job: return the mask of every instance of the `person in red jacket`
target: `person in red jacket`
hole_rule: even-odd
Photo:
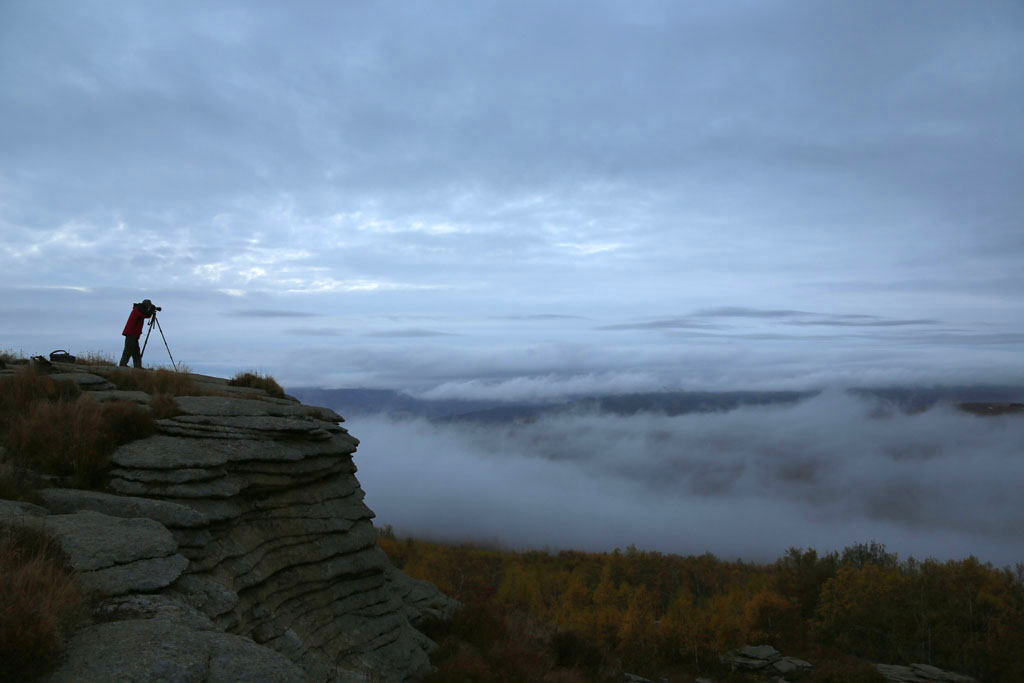
[[[142,368],[139,340],[144,326],[144,319],[149,318],[157,311],[163,310],[159,307],[155,307],[149,299],[145,299],[142,303],[134,303],[132,310],[122,333],[125,338],[124,350],[120,362],[120,366],[127,367],[129,356],[132,360],[134,368]]]

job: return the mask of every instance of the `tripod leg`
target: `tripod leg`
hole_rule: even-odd
[[[144,355],[146,347],[150,334],[152,330],[153,324],[156,320],[155,313],[153,319],[149,322],[145,340],[140,353],[140,363],[141,365],[141,360]]]
[[[162,330],[162,327],[156,318],[154,313],[154,320],[160,333],[164,343],[173,366],[177,372],[178,369],[177,366],[170,351],[169,346]]]

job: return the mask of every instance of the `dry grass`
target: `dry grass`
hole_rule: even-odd
[[[44,502],[36,491],[33,480],[28,473],[5,464],[0,464],[0,499],[6,500],[23,501],[39,505]]]
[[[228,381],[228,385],[255,388],[264,390],[268,395],[279,398],[285,398],[285,392],[278,382],[271,376],[252,371],[236,374],[232,379]]]
[[[22,361],[26,358],[25,357],[23,352],[16,352],[11,349],[2,349],[0,352],[0,361],[7,363],[12,363]]]
[[[94,488],[101,484],[110,456],[117,446],[156,432],[153,416],[142,407],[128,402],[118,401],[101,404],[70,382],[55,381],[51,376],[40,375],[32,367],[25,367],[10,377],[0,378],[0,443],[6,450],[4,458],[15,466],[43,474],[68,477],[72,486]],[[22,498],[26,492],[25,481],[10,480],[3,486],[22,491]]]
[[[142,391],[151,395],[166,394],[177,396],[198,395],[202,393],[201,389],[189,374],[161,368],[154,370],[127,368],[118,368],[114,371],[104,372],[103,376],[120,389]]]
[[[152,412],[152,417],[157,420],[174,417],[182,414],[182,412],[178,407],[172,395],[167,393],[160,393],[152,396],[150,404]]]
[[[73,401],[81,394],[81,390],[72,382],[56,382],[51,377],[39,374],[32,366],[25,366],[17,371],[13,376],[0,378],[0,435],[8,430],[12,420],[25,413],[35,401]]]
[[[81,488],[95,488],[101,485],[112,453],[120,445],[156,433],[156,427],[152,415],[141,407],[129,402],[119,401],[100,404],[86,394],[72,401],[35,401],[26,412],[12,421],[6,436],[6,443],[10,458],[16,464],[45,474],[70,477],[70,485]]]
[[[90,351],[83,355],[76,356],[76,364],[92,366],[117,366],[113,356],[107,353],[99,351]]]
[[[0,680],[9,681],[32,680],[56,662],[65,638],[82,615],[82,594],[66,557],[57,545],[40,531],[0,525]]]

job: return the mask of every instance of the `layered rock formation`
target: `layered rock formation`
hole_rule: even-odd
[[[0,506],[0,519],[43,527],[61,542],[86,587],[100,595],[103,621],[80,630],[71,641],[66,660],[52,675],[51,681],[165,680],[169,671],[183,672],[173,680],[412,681],[428,673],[431,642],[414,628],[421,618],[448,614],[455,605],[429,584],[411,579],[393,568],[379,548],[352,457],[358,443],[340,424],[343,420],[335,412],[269,396],[261,390],[229,386],[221,379],[192,375],[206,395],[176,397],[178,415],[157,421],[160,433],[117,449],[105,493],[53,488],[40,492],[46,509],[25,504]],[[142,392],[118,392],[103,377],[73,373],[53,377],[74,382],[100,400],[114,397],[146,404],[150,398]]]

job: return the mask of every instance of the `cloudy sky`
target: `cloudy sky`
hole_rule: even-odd
[[[174,357],[197,371],[225,374],[254,367],[291,384],[404,388],[435,397],[542,398],[577,392],[694,388],[799,388],[831,384],[1024,381],[1024,190],[1024,7],[1018,2],[616,2],[216,3],[62,2],[0,3],[0,347],[36,354],[60,348],[120,355],[122,327],[133,300],[154,299]],[[168,362],[160,347],[146,358]]]

